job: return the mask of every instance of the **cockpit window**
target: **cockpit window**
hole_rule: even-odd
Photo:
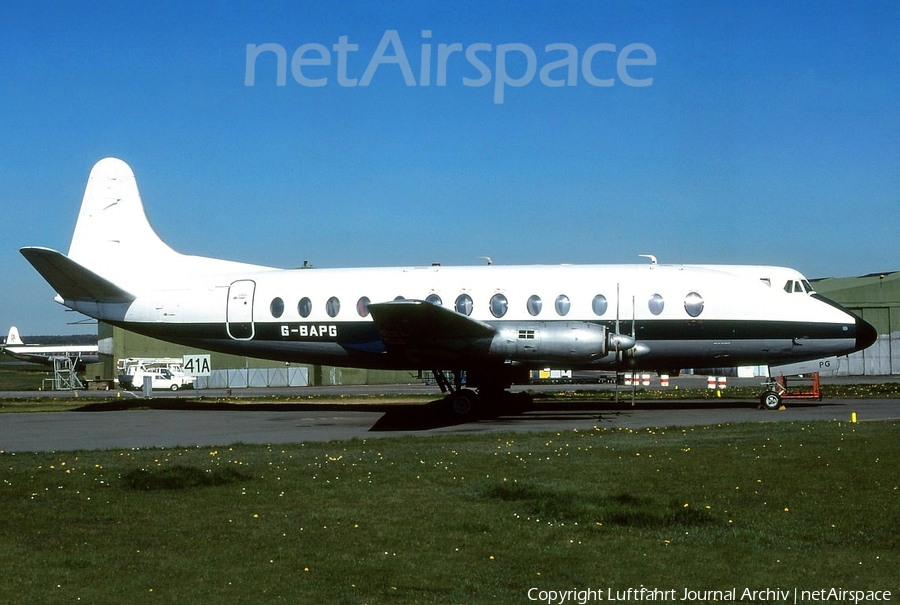
[[[816,292],[807,280],[803,279],[802,281],[794,280],[789,280],[785,283],[784,290],[788,293],[805,293],[812,294]]]

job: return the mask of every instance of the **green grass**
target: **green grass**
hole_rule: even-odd
[[[134,603],[139,601],[209,603],[528,603],[527,589],[658,587],[662,589],[790,588],[813,589],[836,587],[898,590],[900,495],[896,422],[848,424],[834,422],[737,425],[651,430],[603,429],[520,435],[415,437],[309,444],[0,455],[0,560],[4,561],[0,595],[25,595],[33,603]]]
[[[49,379],[53,377],[52,368],[43,365],[4,361],[10,358],[6,355],[0,353],[0,391],[37,391],[41,389],[44,379]]]

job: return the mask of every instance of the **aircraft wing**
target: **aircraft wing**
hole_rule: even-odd
[[[135,296],[75,262],[64,255],[52,249],[37,247],[27,247],[20,250],[23,255],[63,299],[89,301],[104,303],[122,303],[134,301]]]
[[[413,361],[425,364],[431,363],[452,362],[463,357],[487,353],[496,331],[491,325],[422,300],[403,300],[370,304],[368,308],[387,352],[392,355],[401,355]]]

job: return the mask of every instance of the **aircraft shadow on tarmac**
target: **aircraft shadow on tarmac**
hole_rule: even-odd
[[[598,423],[609,422],[640,410],[743,410],[757,408],[757,403],[750,400],[725,400],[631,401],[621,399],[617,402],[604,398],[573,401],[535,401],[528,397],[514,396],[501,404],[484,406],[478,411],[464,415],[454,414],[445,400],[439,399],[423,404],[368,404],[288,403],[251,403],[212,401],[189,398],[156,398],[104,401],[87,404],[72,411],[82,412],[103,412],[147,409],[179,411],[283,412],[316,411],[383,412],[383,414],[369,430],[373,432],[408,431],[421,431],[476,423],[482,421],[518,423],[551,420],[584,420],[595,419]],[[816,407],[834,404],[817,401],[790,402],[791,407]]]
[[[371,432],[392,431],[420,431],[487,421],[516,423],[552,420],[595,420],[600,424],[631,415],[637,410],[736,410],[757,409],[758,402],[743,400],[711,401],[705,400],[653,401],[634,402],[621,400],[617,402],[603,399],[571,402],[514,401],[491,407],[464,416],[454,415],[444,400],[436,400],[424,405],[390,406],[383,415],[371,428]],[[791,402],[792,407],[817,407],[830,404],[817,401]]]

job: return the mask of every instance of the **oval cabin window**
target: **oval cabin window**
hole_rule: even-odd
[[[336,297],[330,297],[326,303],[326,312],[329,316],[333,318],[337,316],[340,310],[340,300]]]
[[[356,307],[357,312],[360,317],[366,317],[369,315],[369,311],[368,307],[371,301],[368,297],[362,296],[358,301]]]
[[[305,318],[309,316],[312,309],[312,305],[311,300],[307,297],[303,297],[298,303],[297,307],[298,313],[301,317]]]
[[[685,309],[689,316],[693,317],[697,317],[702,313],[704,306],[704,299],[696,292],[691,292],[686,295],[684,303]]]
[[[462,294],[457,297],[455,304],[455,310],[459,313],[467,316],[471,315],[473,308],[473,301],[471,297],[467,294]]]
[[[506,313],[508,309],[508,300],[503,294],[497,293],[490,300],[490,310],[493,316],[497,318],[503,317]]]
[[[284,302],[281,298],[277,297],[271,301],[270,305],[270,309],[271,315],[275,318],[280,318],[285,310]]]
[[[648,307],[650,311],[653,315],[660,315],[664,309],[665,303],[663,297],[658,293],[651,296],[648,302]]]

